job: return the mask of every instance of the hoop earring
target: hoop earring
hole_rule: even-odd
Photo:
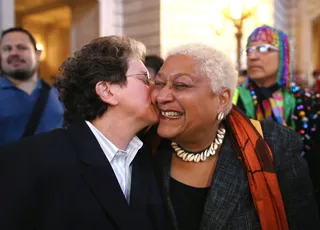
[[[224,112],[220,112],[218,115],[217,120],[221,121],[222,120],[223,120],[225,115]]]

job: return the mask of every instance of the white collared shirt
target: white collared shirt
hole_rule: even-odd
[[[101,147],[105,155],[110,163],[117,178],[119,184],[122,190],[125,197],[129,204],[130,198],[131,184],[132,170],[132,166],[131,164],[136,155],[138,151],[143,145],[142,141],[138,137],[134,137],[130,142],[125,150],[122,150],[118,148],[110,141],[94,126],[88,121],[86,122],[90,129],[93,133]]]

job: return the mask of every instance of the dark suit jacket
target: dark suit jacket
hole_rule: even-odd
[[[162,204],[155,179],[150,166],[150,153],[143,150],[139,151],[133,162],[131,192],[130,205],[127,203],[110,164],[97,141],[85,122],[81,120],[74,123],[67,129],[60,129],[28,138],[0,149],[0,230],[36,229],[69,230],[119,229],[123,230],[134,229],[163,229],[164,216]]]
[[[318,203],[319,211],[320,209],[320,129],[317,129],[314,138],[314,144],[311,151],[307,157],[306,159],[307,159],[309,167],[310,176],[312,180],[315,190],[315,192]],[[317,127],[320,127],[320,121],[319,119]]]
[[[234,150],[231,145],[230,137],[226,135],[217,164],[211,186],[208,192],[200,225],[200,230],[214,230],[229,229],[238,230],[261,229],[259,219],[253,203],[248,182],[246,171],[241,161],[239,161]],[[300,152],[302,145],[299,136],[288,128],[279,125],[271,121],[262,121],[262,125],[265,139],[270,146],[274,156],[274,162],[289,224],[290,229],[320,229],[317,208],[305,160],[300,156]],[[163,144],[157,154],[155,163],[157,178],[160,185],[168,213],[169,213],[168,219],[172,224],[171,229],[178,229],[177,222],[169,194],[170,168],[172,153],[170,147]]]

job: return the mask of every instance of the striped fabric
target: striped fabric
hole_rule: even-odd
[[[282,90],[280,90],[275,92],[274,91],[273,97],[275,101],[277,108],[279,108],[280,116],[283,117],[284,115],[284,94]]]
[[[265,112],[266,113],[263,113],[259,103],[257,106],[257,118],[258,120],[262,120],[266,119],[273,120],[272,115],[272,113],[275,117],[278,123],[287,126],[286,122],[283,117],[284,111],[284,97],[282,92],[281,89],[280,89],[273,93],[272,98],[266,99],[262,101],[262,105]]]
[[[131,181],[132,173],[132,168],[131,164],[137,153],[143,144],[141,140],[137,137],[134,137],[130,142],[125,150],[122,150],[118,148],[111,142],[94,126],[88,121],[85,121],[93,133],[101,147],[111,165],[116,176],[119,184],[128,203],[130,202]]]

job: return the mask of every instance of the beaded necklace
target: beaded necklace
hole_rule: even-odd
[[[293,119],[294,122],[291,123],[291,128],[295,130],[295,123],[299,121],[301,122],[301,126],[299,126],[297,131],[301,136],[301,138],[305,143],[304,147],[307,152],[311,149],[309,142],[313,133],[315,133],[317,128],[315,122],[310,126],[311,120],[316,120],[320,114],[320,110],[314,112],[312,109],[317,103],[320,97],[319,93],[315,94],[306,89],[305,90],[301,88],[294,83],[291,83],[291,92],[294,94],[296,107],[295,110],[296,110],[289,119]],[[254,105],[257,106],[258,104],[258,99],[254,88],[251,84],[247,87],[250,91]],[[278,119],[277,118],[277,122],[281,124]],[[310,103],[306,104],[307,101],[310,101]],[[303,155],[306,153],[303,151]],[[273,108],[273,112],[274,110],[276,108]]]
[[[282,115],[283,106],[277,105],[276,100],[272,97],[263,101],[262,104],[264,105],[259,106],[258,103],[258,98],[255,90],[253,86],[253,85],[250,84],[248,88],[249,88],[253,101],[254,104],[257,108],[256,112],[257,114],[257,118],[258,120],[262,120],[273,114],[277,122],[280,124],[287,126],[287,124]],[[265,111],[265,115],[261,110],[263,109],[261,108],[262,106]]]
[[[311,120],[316,120],[320,114],[320,110],[316,111],[314,111],[310,108],[314,107],[319,99],[319,93],[315,94],[311,92],[307,89],[304,90],[298,86],[294,83],[292,85],[292,91],[295,95],[296,101],[296,115],[292,116],[293,120],[297,121],[300,120],[301,122],[301,126],[299,130],[296,131],[300,133],[302,139],[305,143],[304,147],[306,151],[309,151],[311,147],[309,144],[311,137],[316,131],[317,127],[316,128],[316,123],[312,122],[312,126],[311,124],[310,126]],[[305,105],[304,101],[310,101],[310,103],[306,105]],[[306,154],[304,150],[303,155]]]

